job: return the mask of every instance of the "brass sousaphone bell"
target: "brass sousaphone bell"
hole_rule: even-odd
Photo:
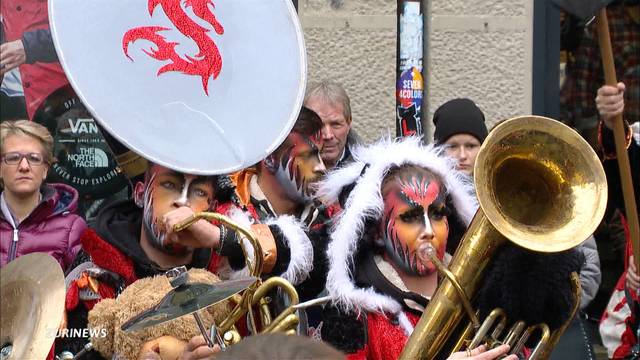
[[[52,257],[43,253],[32,253],[20,257],[12,261],[0,270],[0,360],[45,359],[53,344],[60,324],[63,318],[65,297],[64,275],[59,263]]]
[[[481,284],[486,269],[497,249],[508,241],[529,250],[546,253],[564,251],[580,244],[592,234],[603,217],[607,200],[607,183],[601,163],[589,144],[570,128],[555,120],[537,116],[522,116],[505,121],[492,130],[479,151],[474,168],[475,185],[480,207],[449,264],[448,275],[442,282],[428,305],[401,355],[401,359],[433,359],[448,354],[464,343],[470,345],[471,337],[482,327],[471,304]],[[571,318],[563,326],[547,337],[546,343],[531,356],[536,359],[546,359]],[[518,334],[507,338],[513,352],[525,327],[531,326],[530,331],[544,330],[543,324],[522,324]],[[466,313],[473,322],[459,339],[450,340]],[[575,295],[574,314],[579,304],[579,283],[574,276],[566,280],[572,283]],[[445,349],[445,343],[456,344],[453,349]],[[483,338],[475,340],[475,346],[488,340]]]

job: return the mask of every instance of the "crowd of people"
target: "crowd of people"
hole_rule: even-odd
[[[68,281],[65,319],[67,328],[85,329],[89,312],[100,299],[117,297],[120,292],[138,279],[156,275],[178,266],[206,269],[228,280],[248,275],[240,236],[223,225],[201,220],[177,233],[173,226],[199,211],[218,211],[250,227],[257,235],[263,251],[265,267],[261,277],[281,276],[293,284],[304,302],[326,294],[332,300],[319,311],[306,312],[306,335],[321,340],[354,359],[397,359],[439,282],[437,268],[423,252],[430,246],[441,261],[447,263],[478,207],[472,180],[476,156],[488,133],[482,111],[470,99],[454,99],[442,105],[434,114],[434,145],[424,146],[419,139],[385,140],[368,146],[354,141],[348,95],[340,85],[328,81],[310,85],[305,104],[284,143],[257,165],[233,174],[214,176],[191,176],[150,162],[142,180],[134,184],[131,198],[105,206],[89,230],[82,218],[74,213],[78,193],[69,185],[45,183],[47,171],[52,162],[52,137],[42,125],[26,120],[2,122],[2,183],[0,227],[2,234],[0,259],[2,265],[30,252],[46,252],[56,258],[66,273],[76,276]],[[611,158],[611,119],[624,111],[624,84],[612,86],[602,86],[595,100],[602,118],[601,140],[604,152]],[[581,310],[592,300],[600,282],[600,265],[592,236],[577,248],[583,254],[580,275],[582,286]],[[101,278],[96,292],[73,268],[88,263],[111,276]],[[203,339],[193,339],[184,352],[185,358],[215,357],[219,349],[208,347]],[[632,258],[618,290],[635,297],[639,284]],[[450,358],[493,359],[509,350],[503,347],[488,351],[483,348],[455,354]],[[55,353],[81,351],[88,338],[61,338],[56,344]],[[614,336],[611,323],[618,311],[603,320],[603,336]],[[628,141],[630,154],[639,148],[636,140]],[[631,307],[623,316],[633,318]],[[150,358],[154,355],[140,353],[141,357]],[[101,358],[97,352],[87,358]]]
[[[323,297],[322,303],[299,309],[298,336],[254,335],[223,351],[219,345],[212,346],[200,335],[187,340],[164,336],[143,341],[136,359],[161,359],[168,349],[178,348],[179,359],[310,359],[398,359],[444,277],[438,267],[448,265],[479,207],[474,182],[477,155],[490,132],[483,112],[470,98],[455,98],[439,106],[433,115],[434,139],[383,139],[366,145],[355,132],[349,96],[341,84],[326,80],[309,83],[296,122],[280,146],[255,165],[234,173],[212,176],[185,173],[148,161],[144,173],[130,178],[130,197],[106,203],[91,221],[77,214],[78,191],[68,184],[45,182],[54,162],[53,139],[47,128],[32,120],[43,102],[54,90],[69,84],[55,54],[46,16],[37,11],[29,11],[31,18],[17,15],[18,8],[3,1],[2,19],[7,30],[2,46],[1,75],[20,66],[28,119],[2,121],[0,128],[0,268],[26,253],[45,252],[58,261],[67,278],[63,329],[88,329],[93,308],[103,300],[117,298],[125,289],[140,280],[160,275],[177,267],[205,269],[224,281],[247,277],[255,260],[243,247],[245,239],[228,225],[201,219],[179,232],[175,226],[199,212],[217,212],[252,230],[262,249],[262,281],[278,276],[292,283],[302,303]],[[592,344],[600,337],[612,360],[638,357],[638,298],[640,282],[626,228],[624,268],[614,289],[607,289],[607,306],[595,320],[600,334],[587,334],[584,328],[594,321],[591,308],[600,288],[602,273],[596,234],[580,240],[581,244],[561,256],[565,269],[575,264],[581,287],[579,309],[551,357],[555,359],[581,359],[593,354]],[[612,131],[616,117],[622,114],[636,198],[640,200],[640,132],[638,128],[637,83],[608,86],[599,81],[597,89],[578,89],[588,97],[569,101],[596,110],[597,145],[609,183],[608,219],[616,213],[624,227],[626,223]],[[57,338],[48,357],[52,359],[82,353],[82,359],[102,359],[108,356],[86,346],[92,340],[87,336]],[[511,347],[482,345],[447,355],[448,359],[490,360],[523,358],[530,354],[530,346],[508,356]],[[287,307],[287,300],[278,292],[269,306],[275,309]],[[241,332],[250,333],[246,325],[238,324]],[[575,337],[588,338],[576,346]]]

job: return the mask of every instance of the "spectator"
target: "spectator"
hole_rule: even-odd
[[[435,144],[444,146],[446,155],[455,158],[458,162],[456,169],[470,176],[473,176],[475,161],[481,145],[488,133],[484,115],[472,100],[464,98],[457,98],[449,101],[443,104],[435,111],[433,121],[435,126],[434,139]]]
[[[561,119],[566,123],[579,131],[595,148],[598,120],[598,110],[594,100],[594,95],[605,81],[597,35],[597,27],[594,22],[587,27],[577,29],[582,35],[577,48],[569,54],[566,69],[566,79],[562,86],[560,94],[560,103]],[[625,94],[627,105],[625,116],[631,125],[640,120],[640,72],[638,68],[640,61],[640,6],[637,0],[622,0],[614,2],[607,7],[607,16],[612,49],[617,79],[625,83],[627,87]]]
[[[4,122],[0,125],[1,151],[2,161],[0,165],[3,190],[0,196],[0,267],[17,257],[32,252],[46,252],[56,258],[64,270],[68,268],[80,248],[79,237],[86,227],[85,221],[75,213],[79,194],[72,187],[62,184],[43,184],[52,161],[53,138],[42,125],[26,120]]]
[[[14,68],[19,67],[22,80],[29,119],[33,118],[37,110],[47,97],[54,91],[69,83],[55,53],[49,27],[47,1],[29,1],[3,0],[0,4],[0,10],[5,28],[5,42],[0,47],[0,75]]]
[[[323,146],[321,153],[322,160],[328,170],[352,160],[351,147],[360,141],[355,131],[351,128],[352,118],[350,100],[344,88],[339,84],[326,80],[323,81],[309,84],[304,101],[304,105],[318,114],[322,120],[323,126],[322,130]]]

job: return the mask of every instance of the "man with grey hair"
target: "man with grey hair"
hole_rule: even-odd
[[[323,147],[321,151],[321,157],[327,169],[335,167],[351,160],[351,155],[350,146],[360,141],[351,127],[352,119],[350,101],[345,89],[338,83],[327,80],[323,80],[319,82],[313,82],[308,85],[304,101],[304,105],[318,114],[323,122],[322,134],[323,140]]]

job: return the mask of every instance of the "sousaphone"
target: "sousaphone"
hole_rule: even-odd
[[[49,16],[54,43],[61,63],[74,90],[98,122],[114,137],[133,151],[154,163],[185,173],[201,175],[219,175],[243,169],[260,161],[272,152],[284,141],[294,124],[302,104],[306,80],[306,54],[301,27],[291,0],[124,0],[112,2],[98,1],[53,0],[49,2]],[[258,281],[245,291],[230,319],[219,326],[224,330],[229,329],[245,312],[251,312],[254,291],[260,294]],[[252,275],[258,278],[262,259],[259,255],[250,267]],[[246,253],[262,254],[258,242],[250,240],[255,249],[245,249]],[[226,220],[206,214],[201,218]]]

